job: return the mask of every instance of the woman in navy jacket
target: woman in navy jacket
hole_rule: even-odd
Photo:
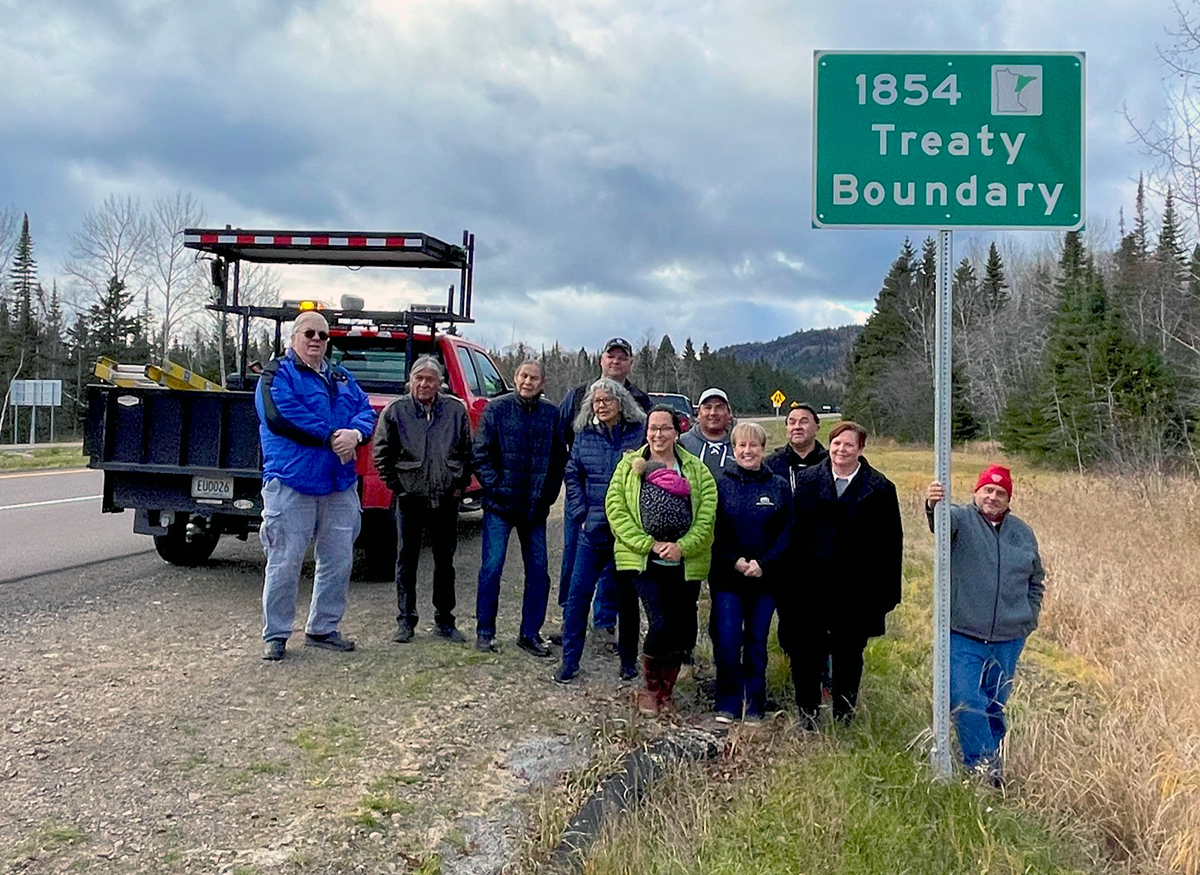
[[[747,721],[761,719],[765,706],[765,676],[767,661],[767,639],[775,607],[773,587],[786,553],[792,513],[792,498],[789,483],[763,466],[767,436],[760,424],[747,422],[733,428],[731,439],[736,466],[717,481],[719,498],[709,582],[712,610],[710,629],[713,638],[716,673],[716,720],[729,723],[744,714]]]
[[[602,378],[589,385],[574,424],[575,437],[564,475],[566,502],[564,525],[578,527],[579,534],[564,614],[562,663],[555,677],[561,683],[567,683],[577,674],[585,640],[589,610],[598,581],[603,574],[614,575],[613,538],[605,512],[605,497],[613,471],[624,453],[642,446],[645,439],[645,414],[629,392],[614,380]],[[635,678],[640,617],[636,592],[622,592],[618,585],[618,648],[621,660],[621,678]]]

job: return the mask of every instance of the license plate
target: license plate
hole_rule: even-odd
[[[232,499],[234,494],[234,479],[230,477],[218,477],[199,475],[194,475],[192,481],[191,496],[198,499],[217,499],[221,500]]]

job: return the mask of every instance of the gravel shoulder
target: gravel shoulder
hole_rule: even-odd
[[[0,683],[4,704],[0,736],[0,866],[12,873],[102,872],[448,872],[529,871],[546,858],[570,813],[614,759],[658,729],[635,719],[627,685],[616,680],[617,659],[590,642],[579,682],[563,688],[550,680],[557,659],[536,659],[515,647],[522,577],[518,541],[510,543],[499,618],[500,654],[473,650],[475,585],[480,553],[478,521],[465,521],[458,550],[458,621],[471,643],[457,646],[433,636],[429,586],[433,560],[425,551],[419,576],[421,625],[413,644],[393,645],[395,598],[392,582],[355,579],[342,630],[359,641],[359,651],[344,655],[300,645],[312,565],[306,566],[295,633],[285,660],[274,665],[259,659],[262,556],[257,539],[223,541],[209,566],[175,569],[151,554],[27,580],[0,593]],[[554,516],[547,536],[561,546],[561,516]],[[560,619],[552,596],[547,628]],[[684,683],[680,697],[687,713],[690,689]],[[551,547],[552,580],[560,557]]]

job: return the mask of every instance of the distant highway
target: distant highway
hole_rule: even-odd
[[[152,538],[132,533],[132,513],[101,514],[103,472],[87,469],[0,473],[0,584],[38,574],[80,566],[104,560],[154,551]]]

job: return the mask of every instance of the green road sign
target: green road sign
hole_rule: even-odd
[[[813,224],[817,227],[880,227],[1080,229],[1084,222],[1084,55],[1080,53],[892,53],[816,51],[814,60],[813,135]]]

